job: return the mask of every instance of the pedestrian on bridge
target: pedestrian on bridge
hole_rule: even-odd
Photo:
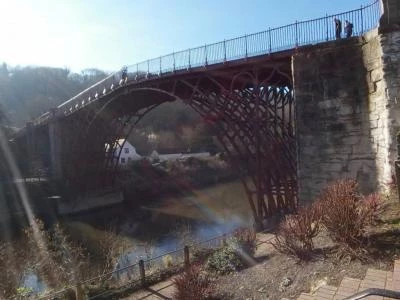
[[[124,66],[121,70],[121,76],[120,85],[125,84],[127,82],[127,78],[128,74],[127,73],[128,71],[126,66]]]
[[[334,19],[335,25],[335,31],[336,39],[340,39],[341,38],[342,24],[340,20],[335,17]]]
[[[352,36],[353,30],[353,24],[351,23],[347,20],[345,22],[345,26],[344,30],[346,35],[346,38],[350,38]]]

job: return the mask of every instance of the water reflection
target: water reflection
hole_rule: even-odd
[[[29,272],[23,276],[21,288],[22,288],[21,294],[27,296],[30,294],[39,294],[43,293],[46,289],[46,286],[44,282],[39,279],[38,275],[32,272]]]
[[[116,266],[116,269],[125,267],[135,263],[141,259],[145,260],[162,255],[169,252],[181,249],[187,244],[204,241],[223,234],[232,232],[235,229],[241,227],[247,227],[251,226],[250,219],[244,219],[234,214],[231,219],[231,220],[223,222],[213,223],[195,222],[190,225],[190,232],[183,233],[183,235],[178,236],[172,233],[162,236],[157,240],[151,244],[145,243],[140,243],[132,250],[121,256]]]

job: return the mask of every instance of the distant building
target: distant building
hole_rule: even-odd
[[[143,157],[137,153],[135,147],[129,143],[129,141],[123,139],[119,139],[117,142],[117,146],[115,147],[113,155],[114,159],[118,159],[118,164],[121,165],[126,165],[130,162],[134,161],[139,160]],[[109,145],[106,145],[107,150],[109,147]],[[121,145],[122,147],[122,152],[121,149]]]

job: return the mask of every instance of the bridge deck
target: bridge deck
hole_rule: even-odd
[[[124,74],[122,70],[114,73],[58,106],[53,112],[57,117],[66,116],[103,97],[118,87],[122,77],[126,77],[126,81],[139,83],[182,74],[207,71],[214,69],[224,68],[239,64],[248,63],[248,61],[267,60],[278,60],[283,57],[289,57],[300,47],[336,40],[334,29],[333,18],[350,21],[353,25],[353,36],[359,36],[368,31],[377,27],[381,13],[381,4],[379,0],[375,0],[372,4],[350,11],[307,21],[297,22],[291,24],[244,36],[178,52],[152,59],[127,67]],[[41,125],[47,122],[53,113],[47,112],[34,120],[34,125]]]

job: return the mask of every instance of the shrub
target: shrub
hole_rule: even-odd
[[[321,208],[324,213],[322,217],[322,221],[334,241],[348,246],[351,248],[356,248],[361,246],[363,239],[363,235],[368,225],[372,223],[377,216],[380,206],[380,197],[376,194],[372,194],[366,197],[364,197],[357,192],[358,183],[354,180],[340,180],[329,186],[323,192],[319,201]]]
[[[202,273],[202,268],[198,265],[193,265],[182,274],[173,279],[176,289],[175,293],[173,298],[177,300],[185,300],[189,299],[198,300],[202,300],[209,299],[212,291],[213,287],[211,280],[206,275]]]
[[[256,233],[254,230],[246,228],[240,228],[233,231],[232,235],[232,239],[244,252],[248,254],[253,255],[256,249]]]
[[[166,255],[162,257],[163,264],[165,268],[168,268],[173,266],[173,257],[170,255]]]
[[[70,240],[60,225],[56,224],[51,230],[46,230],[42,221],[36,219],[32,225],[25,229],[25,235],[26,249],[29,249],[30,253],[28,261],[29,268],[42,280],[46,283],[48,287],[58,287],[75,283],[83,278],[84,268],[87,263],[83,248]]]
[[[211,254],[206,263],[206,268],[210,271],[222,275],[231,273],[239,269],[243,268],[244,264],[243,265],[243,260],[239,253],[237,248],[237,244],[233,243],[229,243],[220,249],[216,250],[213,254]]]
[[[373,193],[363,198],[364,203],[363,207],[364,211],[364,214],[366,214],[370,224],[376,223],[379,219],[379,216],[382,211],[382,205],[383,201],[381,197],[378,193]]]
[[[303,260],[307,260],[311,258],[314,247],[312,239],[318,234],[320,227],[320,220],[321,218],[320,207],[317,203],[309,207],[299,209],[297,214],[289,216],[279,225],[278,232],[275,239],[271,243],[275,249],[282,253],[293,256]]]
[[[23,275],[25,271],[26,261],[30,253],[23,248],[25,243],[17,241],[12,243],[8,242],[4,243],[4,241],[0,246],[0,268],[5,271],[0,273],[0,299],[10,299],[16,296],[15,293],[19,296],[29,294],[27,289],[21,288]]]

